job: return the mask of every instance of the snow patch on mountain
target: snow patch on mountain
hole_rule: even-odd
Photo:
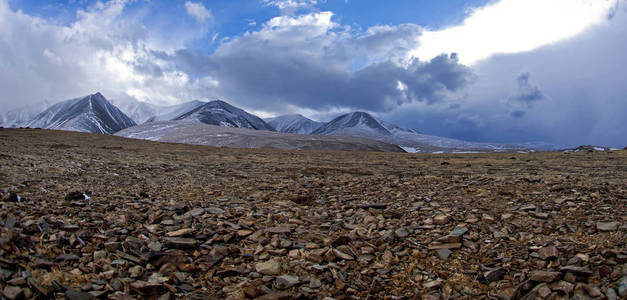
[[[155,105],[145,102],[129,100],[130,101],[113,102],[118,108],[138,124],[142,124],[142,123],[168,120],[172,120],[180,115],[205,104],[205,102],[195,100],[176,105],[168,106],[161,106]]]
[[[175,118],[174,120],[194,121],[211,125],[215,125],[229,127],[244,128],[260,130],[275,131],[273,127],[260,118],[245,111],[220,100],[216,100],[207,103]]]
[[[345,114],[338,117],[325,124],[313,132],[313,134],[349,136],[370,137],[375,137],[392,136],[392,133],[388,130],[369,114],[364,112],[352,112],[354,113]]]
[[[299,134],[310,134],[317,129],[325,123],[314,121],[299,114],[294,114],[292,115],[284,115],[276,117],[264,119],[267,123],[280,132]]]
[[[100,93],[94,94],[61,102],[54,105],[39,114],[32,120],[25,124],[29,127],[97,133],[110,134],[131,126],[137,125],[134,121],[112,104]]]

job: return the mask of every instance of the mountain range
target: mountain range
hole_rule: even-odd
[[[119,108],[99,93],[56,103],[27,121],[18,119],[30,118],[31,114],[13,112],[11,120],[7,122],[6,114],[0,114],[0,126],[13,127],[32,127],[112,134],[128,128],[133,127],[120,133],[121,136],[162,141],[191,143],[218,146],[241,147],[260,147],[294,149],[387,149],[382,151],[392,151],[399,147],[408,152],[422,152],[433,153],[555,150],[555,146],[548,144],[508,144],[471,142],[423,134],[416,130],[378,120],[367,112],[353,112],[341,115],[326,123],[312,120],[300,115],[287,115],[264,119],[258,117],[221,100],[206,102],[195,100],[172,106],[158,106],[138,101],[119,103]],[[364,139],[396,146],[388,148],[372,144],[365,146]],[[228,127],[247,130],[224,130]],[[276,132],[268,135],[262,132]],[[334,146],[321,146],[326,143]]]

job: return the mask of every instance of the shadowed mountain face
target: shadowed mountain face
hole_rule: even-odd
[[[317,122],[307,118],[299,114],[292,115],[285,115],[272,118],[265,119],[265,121],[278,131],[281,132],[299,134],[310,134],[324,124],[323,122]]]
[[[26,124],[26,126],[39,128],[63,130],[97,133],[111,134],[126,128],[136,125],[136,123],[108,101],[102,94],[96,93],[85,97],[68,100],[55,104],[38,115],[32,120]]]
[[[336,118],[314,131],[313,134],[330,135],[363,135],[386,136],[390,136],[393,134],[386,129],[383,125],[369,114],[364,112],[355,112],[343,115]]]
[[[223,101],[217,100],[207,103],[175,118],[174,121],[179,121],[183,120],[188,121],[194,121],[212,125],[240,128],[244,128],[260,130],[275,131],[275,129],[260,118],[241,109],[235,107]]]

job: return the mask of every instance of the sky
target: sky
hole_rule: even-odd
[[[324,122],[349,111],[365,111],[389,122],[430,134],[473,141],[494,142],[546,142],[565,147],[587,144],[627,147],[627,62],[627,0],[457,0],[441,1],[419,0],[373,1],[339,0],[115,0],[105,1],[71,0],[43,1],[33,0],[0,0],[0,111],[33,107],[44,101],[50,103],[98,92],[114,102],[141,101],[159,105],[172,105],[196,99],[209,100],[221,99],[264,117],[297,113]]]

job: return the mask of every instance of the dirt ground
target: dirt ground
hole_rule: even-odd
[[[474,299],[479,298],[524,299],[618,299],[627,297],[627,214],[627,151],[562,153],[422,154],[217,148],[126,139],[114,136],[31,129],[0,129],[0,289],[6,299],[65,297],[69,299],[194,298],[331,299]]]

